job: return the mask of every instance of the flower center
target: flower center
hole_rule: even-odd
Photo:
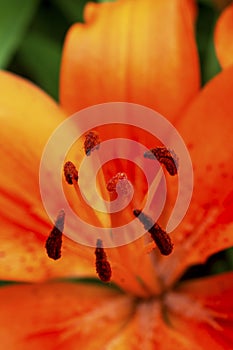
[[[153,258],[149,257],[152,250],[157,247],[159,251],[162,255],[168,255],[172,253],[173,249],[173,244],[170,237],[162,227],[140,209],[136,209],[133,205],[134,199],[133,195],[134,191],[130,180],[125,172],[121,171],[116,172],[111,178],[112,168],[108,165],[108,171],[102,173],[100,188],[103,192],[107,190],[107,197],[110,202],[110,208],[114,207],[114,203],[119,199],[121,204],[126,204],[123,209],[114,211],[109,214],[111,218],[111,225],[110,229],[119,226],[124,226],[125,222],[132,221],[134,217],[138,218],[144,228],[150,235],[152,241],[148,241],[149,234],[147,239],[141,238],[129,245],[109,249],[107,258],[102,239],[98,238],[96,243],[95,254],[95,266],[97,275],[102,282],[108,282],[113,278],[114,282],[124,283],[127,281],[139,289],[138,294],[147,296],[156,293],[157,288],[151,280],[151,274],[155,273]],[[54,226],[46,242],[46,249],[49,257],[57,261],[61,256],[62,234],[64,227],[65,212],[62,209],[59,213]],[[177,174],[178,164],[178,159],[174,152],[163,147],[155,147],[144,153],[142,157],[152,160],[156,160],[165,168],[169,175],[173,176]],[[82,170],[78,171],[74,163],[69,160],[64,163],[64,177],[67,184],[73,186],[78,200],[80,200],[81,193],[79,179]],[[85,136],[83,146],[86,156],[93,157],[92,152],[98,150],[101,145],[99,133],[95,131],[89,131]],[[131,251],[135,257],[135,248],[138,255],[139,265],[142,260],[147,262],[145,264],[147,271],[141,271],[137,276],[137,269],[134,262],[130,260]],[[119,159],[114,165],[114,169],[119,170]],[[92,220],[92,213],[90,210],[87,217]],[[120,170],[124,169],[123,165],[125,164],[123,159]],[[125,235],[130,235],[130,231],[121,233]],[[146,186],[142,183],[143,192]],[[131,170],[131,166],[127,165],[127,169]],[[115,270],[119,277],[117,281]],[[144,177],[140,176],[141,182]],[[136,174],[135,181],[138,181]],[[88,176],[92,175],[89,172]]]

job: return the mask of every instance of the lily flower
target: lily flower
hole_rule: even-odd
[[[0,209],[1,217],[0,278],[4,280],[36,283],[15,284],[0,289],[1,316],[0,321],[0,341],[2,347],[10,350],[65,349],[163,349],[229,349],[233,348],[232,328],[233,324],[233,272],[181,282],[181,277],[190,266],[205,262],[210,255],[233,245],[233,180],[232,149],[231,140],[233,129],[232,111],[233,67],[228,56],[226,67],[201,90],[199,86],[199,65],[194,33],[195,6],[191,0],[137,0],[120,0],[113,3],[87,4],[85,11],[85,24],[76,24],[69,30],[64,47],[61,71],[61,107],[30,82],[6,72],[0,72],[0,86],[4,87],[0,93],[1,138]],[[52,227],[41,202],[38,178],[40,161],[44,147],[53,130],[72,113],[92,105],[111,101],[123,101],[141,104],[160,112],[176,127],[188,147],[194,168],[194,189],[191,204],[182,222],[170,235],[174,249],[168,256],[163,256],[156,246],[143,237],[124,246],[105,249],[99,241],[96,248],[83,246],[63,236],[61,258],[55,261],[48,258],[44,248]],[[118,161],[103,168],[98,186],[105,195],[111,197],[108,191],[127,177],[135,186],[138,197],[143,204],[146,188],[143,182],[143,174],[128,162]],[[77,175],[69,162],[71,185],[64,183],[64,188],[73,206],[78,198]],[[118,214],[104,217],[96,215],[93,220],[104,227],[130,217],[128,209],[122,219]],[[162,227],[176,196],[173,178],[167,176],[171,189],[166,204],[167,211],[159,218]],[[138,141],[146,140],[143,130],[135,134],[134,128],[125,128],[122,135]],[[112,139],[123,130],[109,127],[104,135],[98,130],[101,139]],[[225,57],[226,50],[219,33],[216,44],[219,57]],[[76,211],[87,220],[92,219],[93,211],[83,209],[80,205]],[[62,232],[64,216],[62,210],[57,217]],[[79,277],[79,283],[64,281],[65,277]],[[224,13],[216,30],[224,31]],[[95,283],[96,271],[102,280],[112,280],[104,283]],[[146,141],[150,149],[154,146],[150,137]],[[48,174],[52,174],[53,169],[48,169]],[[60,251],[54,257],[60,257]]]

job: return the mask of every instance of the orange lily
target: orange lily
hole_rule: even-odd
[[[25,281],[38,281],[37,284],[16,285],[0,289],[1,310],[0,325],[0,336],[2,347],[9,349],[111,349],[205,349],[209,347],[220,350],[233,348],[232,326],[233,305],[232,298],[233,284],[232,273],[182,282],[178,281],[190,265],[204,262],[211,254],[233,245],[232,227],[233,192],[231,163],[232,149],[229,143],[233,130],[232,110],[233,66],[227,67],[200,91],[198,59],[193,30],[194,9],[192,1],[121,0],[115,3],[98,5],[90,4],[86,7],[85,15],[86,23],[76,25],[70,29],[64,48],[61,72],[61,103],[65,112],[36,87],[20,78],[4,72],[0,72],[0,85],[4,87],[0,96],[0,113],[2,120],[0,153],[2,166],[0,194],[2,227],[0,257],[1,279]],[[175,249],[169,257],[162,257],[156,248],[149,254],[144,250],[144,237],[125,246],[106,250],[107,256],[112,267],[112,281],[121,287],[121,291],[107,286],[86,283],[73,284],[69,282],[42,282],[55,277],[94,277],[94,248],[84,247],[64,237],[62,259],[55,262],[47,258],[44,249],[46,234],[52,229],[41,203],[38,182],[39,163],[44,146],[52,131],[67,115],[90,105],[117,100],[140,103],[163,113],[176,127],[188,145],[194,168],[195,181],[192,203],[181,225],[171,234]],[[124,135],[141,141],[144,136],[143,131],[134,136],[133,129],[126,129]],[[119,161],[115,167],[103,169],[105,176],[119,168]],[[216,46],[225,57],[220,34]],[[127,167],[128,175],[135,179],[135,169]],[[113,138],[119,130],[113,133],[109,127],[106,138]],[[171,192],[167,207],[173,203],[175,193]],[[140,196],[144,195],[144,190],[136,187]],[[104,190],[106,183],[102,182],[99,186]],[[111,217],[113,225],[118,218]],[[99,217],[99,223],[105,225]]]

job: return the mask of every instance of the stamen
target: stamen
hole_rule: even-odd
[[[79,177],[78,174],[78,172],[75,166],[71,161],[67,161],[64,166],[64,175],[67,182],[67,183],[71,185],[77,182]]]
[[[133,211],[134,216],[138,218],[143,225],[146,230],[149,231],[150,229],[154,224],[153,220],[148,216],[144,214],[141,210],[135,209]]]
[[[99,135],[98,133],[94,131],[89,131],[85,136],[84,147],[86,155],[88,156],[90,155],[92,151],[99,149],[100,145],[100,140]]]
[[[172,253],[173,248],[173,244],[169,235],[156,223],[154,223],[152,219],[148,216],[144,214],[141,210],[135,209],[134,211],[133,209],[133,214],[138,218],[143,225],[146,230],[150,233],[153,240],[157,246],[160,251],[162,255],[168,255]]]
[[[175,154],[173,150],[170,150],[165,147],[157,147],[151,150],[144,153],[144,157],[150,159],[154,159],[154,157],[162,164],[163,164],[170,175],[173,176],[177,174],[178,164],[178,158],[176,154]]]
[[[121,174],[120,172],[118,173],[109,180],[107,184],[107,190],[110,192],[116,192],[116,188],[118,183],[123,180],[127,180],[127,184],[128,183],[127,176],[126,174],[122,172]]]
[[[107,260],[107,256],[105,252],[103,246],[102,241],[101,239],[97,239],[95,254],[96,256],[96,271],[99,277],[102,282],[108,282],[110,281],[112,272],[111,273],[111,268],[110,264]]]
[[[62,233],[64,229],[64,226],[65,214],[64,210],[61,210],[58,215],[55,224],[46,241],[45,247],[49,258],[56,260],[60,258],[61,256],[62,237]]]

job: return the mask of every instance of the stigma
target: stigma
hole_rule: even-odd
[[[134,209],[133,212],[134,216],[138,218],[143,225],[146,230],[150,233],[152,238],[154,242],[157,246],[159,250],[162,255],[169,255],[171,254],[173,250],[173,246],[174,246],[168,233],[161,228],[158,223],[154,223],[152,219],[141,211],[142,210]]]
[[[54,260],[58,260],[61,256],[62,236],[62,235],[64,228],[65,214],[64,210],[61,210],[58,215],[54,226],[49,235],[46,241],[45,247],[47,252],[48,257]]]
[[[127,177],[127,175],[123,172],[119,172],[109,180],[106,186],[107,190],[111,193],[117,193],[126,197],[132,194],[132,186],[130,182]]]

